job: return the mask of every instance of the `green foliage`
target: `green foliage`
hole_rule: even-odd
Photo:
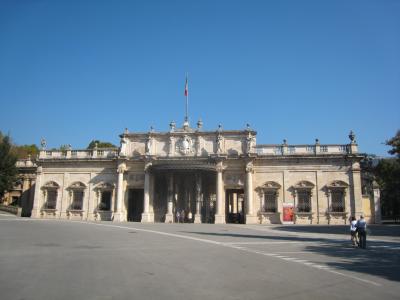
[[[9,136],[4,136],[0,131],[0,197],[2,197],[7,190],[11,189],[13,184],[16,179],[17,171],[16,166],[17,156],[13,153],[11,140]]]
[[[68,151],[66,150],[70,149],[70,145],[66,144],[65,145],[61,145],[58,150],[64,151]]]
[[[97,148],[116,148],[118,147],[109,142],[104,142],[97,140],[92,140],[89,144],[87,148],[88,149],[94,149],[96,146],[97,143]]]
[[[32,145],[27,145],[15,146],[15,144],[12,148],[13,153],[17,156],[18,159],[23,159],[28,158],[29,154],[30,155],[32,159],[36,157],[38,155],[39,151],[38,147],[34,144],[30,144]]]
[[[395,136],[389,140],[387,142],[386,140],[386,145],[390,146],[393,148],[387,152],[391,153],[389,154],[396,155],[399,160],[400,158],[400,130],[398,130]]]
[[[381,197],[382,215],[387,216],[394,218],[400,216],[400,153],[399,149],[400,143],[400,131],[397,131],[396,135],[385,143],[393,148],[387,152],[393,155],[394,154],[398,157],[395,158],[382,159],[374,169],[374,174],[379,185],[381,193]]]

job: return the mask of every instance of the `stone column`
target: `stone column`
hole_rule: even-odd
[[[117,171],[118,175],[117,188],[116,206],[116,211],[114,212],[114,216],[113,221],[115,221],[120,222],[125,220],[122,210],[123,196],[123,179],[124,171],[126,170],[126,166],[125,163],[121,163],[123,164],[120,164]]]
[[[37,169],[36,178],[35,190],[33,207],[31,217],[36,218],[40,218],[41,214],[40,210],[42,205],[42,199],[43,193],[41,192],[42,178],[43,175],[41,166],[40,165]]]
[[[154,223],[154,213],[150,210],[151,184],[150,179],[151,181],[151,176],[150,171],[151,163],[147,163],[144,170],[145,174],[144,187],[144,210],[142,214],[142,217],[141,222],[144,223]]]
[[[201,179],[201,174],[197,174],[196,179],[196,209],[194,217],[194,223],[201,223],[201,214],[200,210],[201,202],[201,186],[202,184]]]
[[[215,224],[225,224],[225,208],[223,196],[223,192],[224,186],[222,173],[223,171],[223,166],[222,162],[218,162],[216,170],[217,171],[216,192],[216,204],[217,206],[215,218]]]
[[[253,210],[254,205],[253,200],[253,175],[252,177],[254,170],[252,161],[246,164],[246,183],[245,190],[246,212],[246,224],[256,224],[257,222],[257,217],[254,213],[254,208]]]
[[[351,204],[352,212],[351,210],[352,215],[355,215],[357,219],[362,213],[363,215],[362,206],[362,198],[361,183],[360,166],[359,162],[353,162],[351,167],[350,174],[350,180],[351,200]]]
[[[327,191],[327,211],[326,209],[327,214],[328,224],[332,223],[331,222],[331,217],[332,201],[332,192],[329,188]]]
[[[238,199],[237,194],[236,192],[232,194],[232,213],[237,214],[238,212]]]
[[[173,178],[173,174],[171,173],[169,174],[168,175],[168,186],[167,197],[167,213],[165,219],[165,223],[174,223],[173,206],[173,183],[174,185]]]
[[[374,206],[374,223],[376,224],[380,224],[382,223],[381,216],[381,208],[380,203],[381,205],[380,196],[380,190],[378,184],[375,182],[373,182],[373,192],[374,202],[373,200]]]

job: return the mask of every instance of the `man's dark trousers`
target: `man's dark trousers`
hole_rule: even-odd
[[[359,228],[358,232],[359,242],[359,246],[360,248],[364,248],[365,250],[366,246],[366,231],[361,229],[361,231]]]

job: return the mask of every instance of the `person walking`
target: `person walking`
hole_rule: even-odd
[[[178,209],[176,212],[176,219],[179,224],[180,222],[180,213]]]
[[[365,249],[366,247],[366,229],[367,225],[363,215],[361,215],[359,220],[358,220],[356,224],[357,232],[359,240],[359,247]]]
[[[185,212],[182,208],[181,214],[180,212],[181,218],[181,222],[184,223],[185,223]]]
[[[357,234],[357,229],[356,224],[357,226],[357,221],[355,217],[353,216],[351,217],[350,228],[351,238],[352,246],[355,247],[358,245]]]

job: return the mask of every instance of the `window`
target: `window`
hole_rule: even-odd
[[[345,199],[346,191],[348,187],[348,183],[338,180],[336,180],[327,185],[326,187],[328,198],[328,203],[329,211],[335,213],[345,213],[346,211]]]
[[[109,211],[111,208],[111,191],[104,191],[102,192],[101,193],[101,198],[99,206],[99,210],[104,211]]]
[[[47,209],[56,209],[57,197],[57,190],[47,190],[47,197],[45,205],[46,210]]]
[[[55,210],[57,207],[57,201],[59,185],[54,181],[50,181],[43,185],[42,188],[41,188],[43,192],[44,202],[43,209]]]
[[[264,212],[268,212],[275,213],[277,210],[276,204],[277,196],[277,192],[273,190],[266,190],[264,194]]]
[[[344,196],[344,192],[342,189],[339,189],[331,191],[331,211],[334,212],[343,212],[345,211]]]
[[[311,212],[311,191],[307,190],[299,190],[297,193],[298,202],[297,204],[297,208],[298,212]]]
[[[72,194],[73,200],[71,205],[71,209],[74,210],[82,210],[83,206],[83,198],[84,192],[81,190],[74,190]]]

